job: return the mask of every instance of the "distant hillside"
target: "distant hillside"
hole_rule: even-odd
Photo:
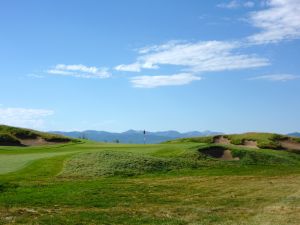
[[[299,132],[296,132],[288,134],[288,136],[296,137],[300,137],[300,133]]]
[[[121,143],[133,143],[140,144],[144,142],[144,138],[143,131],[129,130],[125,132],[119,133],[114,133],[102,131],[88,130],[81,132],[75,131],[71,132],[51,131],[51,133],[63,135],[74,138],[83,138],[95,141],[106,142],[114,142],[118,141]],[[146,132],[146,143],[152,144],[155,143],[159,143],[174,139],[181,138],[193,137],[202,136],[214,135],[223,134],[219,132],[206,131],[202,132],[195,131],[191,132],[181,133],[177,131],[162,131],[160,132]]]
[[[27,146],[44,145],[60,143],[68,142],[72,140],[71,138],[60,135],[41,132],[29,129],[20,128],[3,125],[0,125],[0,146]]]
[[[292,137],[285,135],[270,133],[246,133],[244,134],[222,135],[207,136],[203,137],[185,138],[168,141],[168,143],[186,143],[190,142],[203,143],[215,144],[226,145],[233,145],[257,149],[265,149],[284,150],[288,150],[296,153],[300,153],[300,138]]]

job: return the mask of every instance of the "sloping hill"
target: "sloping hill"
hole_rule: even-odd
[[[43,132],[35,131],[35,130],[13,127],[4,125],[0,125],[0,146],[30,146],[47,145],[51,144],[64,143],[72,141],[72,139],[61,135],[52,134]]]
[[[214,144],[229,145],[234,145],[244,147],[260,149],[288,150],[293,152],[300,153],[300,138],[277,134],[271,133],[251,133],[240,134],[226,135],[220,135],[204,137],[187,138],[172,140],[167,143],[185,143],[189,142],[204,143]]]

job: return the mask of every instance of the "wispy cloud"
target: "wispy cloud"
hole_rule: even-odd
[[[140,54],[134,63],[127,65],[122,64],[116,67],[118,70],[134,72],[139,72],[143,69],[158,69],[160,65],[166,65],[181,66],[184,71],[202,72],[217,71],[232,70],[261,67],[269,65],[269,60],[255,55],[245,54],[240,53],[242,46],[237,42],[231,42],[211,41],[191,43],[193,42],[177,43],[173,41],[171,43],[167,43],[150,47],[144,48],[139,52]]]
[[[43,75],[35,74],[28,74],[25,76],[32,78],[40,79],[45,77]]]
[[[153,88],[163,86],[176,86],[188,84],[192,82],[192,81],[201,80],[201,77],[192,74],[186,73],[182,73],[180,74],[169,75],[151,76],[138,76],[131,78],[131,83],[132,83],[134,87],[141,88]]]
[[[261,32],[253,35],[248,38],[250,42],[258,44],[270,43],[274,43],[285,40],[289,40],[296,39],[300,38],[300,0],[270,0],[266,2],[267,9],[254,12],[250,15],[250,21],[253,25],[261,30]]]
[[[217,7],[222,8],[231,9],[235,9],[243,7],[246,8],[251,8],[255,6],[255,3],[252,1],[244,1],[232,0],[232,1],[221,3],[217,5]]]
[[[67,76],[70,76],[82,78],[107,78],[111,76],[111,75],[108,70],[108,68],[104,68],[90,67],[80,64],[75,65],[71,65],[59,64],[47,71],[47,73],[51,74]]]
[[[265,75],[253,77],[248,80],[259,80],[276,81],[288,81],[292,80],[299,79],[300,77],[295,75],[289,74],[272,74],[268,75]]]
[[[54,114],[54,111],[51,110],[39,109],[15,108],[2,108],[4,107],[0,108],[0,124],[4,124],[14,126],[33,128],[39,128],[43,127],[44,123],[44,118],[50,116]]]
[[[147,46],[136,50],[140,54],[145,54],[151,52],[157,52],[169,49],[174,47],[180,44],[188,43],[186,41],[176,40],[172,40],[160,45],[153,45]]]
[[[270,65],[269,59],[257,55],[248,53],[246,49],[256,44],[272,43],[286,40],[300,38],[300,0],[268,0],[260,4],[263,9],[251,13],[248,18],[251,24],[262,31],[238,41],[203,41],[193,42],[173,40],[159,45],[148,46],[138,49],[136,58],[132,63],[116,65],[115,71],[140,72],[145,69],[159,69],[163,66],[177,66],[179,71],[174,75],[150,76],[140,76],[134,77],[130,80],[134,87],[146,87],[148,88],[160,86],[187,84],[194,80],[201,79],[196,75],[205,72],[226,71],[246,69],[262,67]],[[47,71],[51,74],[70,76],[85,78],[106,78],[112,76],[107,68],[90,67],[83,65],[71,65],[59,64]],[[245,8],[252,8],[259,4],[255,1],[249,1],[233,0],[219,4],[218,7],[232,9],[244,7]],[[262,76],[258,79],[280,80],[280,78]],[[292,78],[286,76],[285,81]]]

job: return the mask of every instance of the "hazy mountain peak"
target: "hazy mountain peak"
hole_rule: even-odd
[[[131,129],[124,132],[119,133],[115,133],[103,131],[89,130],[81,132],[76,131],[72,132],[62,132],[54,131],[51,133],[62,134],[70,137],[77,138],[81,138],[83,137],[91,140],[103,142],[113,142],[118,141],[122,143],[144,143],[143,130],[137,130]],[[146,130],[146,143],[158,143],[178,138],[184,138],[198,136],[203,136],[220,134],[220,132],[205,131],[205,132],[194,131],[182,133],[175,130],[162,131],[152,132]]]

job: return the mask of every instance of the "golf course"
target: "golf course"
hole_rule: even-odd
[[[2,143],[0,147],[0,224],[204,224],[251,224],[300,225],[300,157],[298,149],[299,139],[280,135],[253,133],[238,135],[230,135],[179,139],[159,144],[126,144],[98,143],[87,140],[71,139],[60,136],[53,137],[49,134],[30,130],[1,126]],[[280,149],[280,143],[288,143],[296,149]],[[4,146],[3,139],[13,141],[14,146]],[[51,144],[42,140],[56,140]],[[260,147],[268,145],[269,149]]]
[[[107,0],[0,0],[0,225],[300,225],[300,0]]]

